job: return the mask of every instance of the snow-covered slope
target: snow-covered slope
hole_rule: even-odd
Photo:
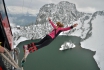
[[[95,51],[96,51],[96,53],[94,57],[97,63],[100,68],[100,70],[104,70],[104,54],[103,56],[104,50],[104,12],[100,13],[102,12],[98,12],[94,13],[96,16],[92,21],[92,36],[91,37],[87,39],[82,42],[81,41],[81,46],[84,48],[89,49]]]

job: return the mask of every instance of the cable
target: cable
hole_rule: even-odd
[[[25,0],[23,0],[22,9],[22,13],[23,13],[24,1]]]
[[[6,5],[7,13],[10,13],[8,14],[11,18],[12,17],[11,13]]]
[[[27,13],[29,9],[30,7],[31,2],[32,4],[32,0],[31,0],[28,8],[27,9]]]

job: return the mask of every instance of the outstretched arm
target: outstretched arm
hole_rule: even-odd
[[[53,27],[53,28],[57,28],[56,27],[53,22],[52,22],[50,18],[48,18],[49,21]]]
[[[77,23],[69,27],[63,28],[62,27],[62,31],[66,31],[72,29],[78,25]]]

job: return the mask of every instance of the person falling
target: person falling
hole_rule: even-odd
[[[24,61],[29,54],[30,53],[34,52],[35,51],[48,45],[62,32],[63,31],[71,30],[72,29],[78,25],[77,23],[68,27],[64,28],[64,25],[62,23],[58,22],[57,21],[56,25],[52,22],[50,18],[48,18],[49,21],[53,28],[54,29],[41,40],[39,42],[33,43],[28,44],[23,46],[24,54],[24,59],[23,57]]]

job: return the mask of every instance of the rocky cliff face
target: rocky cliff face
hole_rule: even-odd
[[[104,16],[104,11],[97,11],[94,13],[86,13],[77,11],[76,6],[75,4],[65,1],[62,1],[57,4],[47,4],[40,8],[39,12],[37,16],[35,24],[34,24],[27,26],[14,27],[12,30],[15,30],[13,34],[14,36],[14,40],[16,40],[21,37],[25,37],[29,39],[36,39],[44,37],[44,36],[52,30],[52,26],[50,24],[48,20],[48,17],[50,17],[53,22],[56,23],[58,21],[59,21],[65,25],[65,27],[67,27],[75,23],[78,23],[78,27],[77,27],[72,30],[64,32],[61,34],[70,35],[74,35],[78,36],[82,38],[82,41],[85,40],[90,37],[92,33],[91,34],[92,28],[92,20],[96,20],[95,19],[97,15]],[[17,31],[19,32],[16,32]]]

